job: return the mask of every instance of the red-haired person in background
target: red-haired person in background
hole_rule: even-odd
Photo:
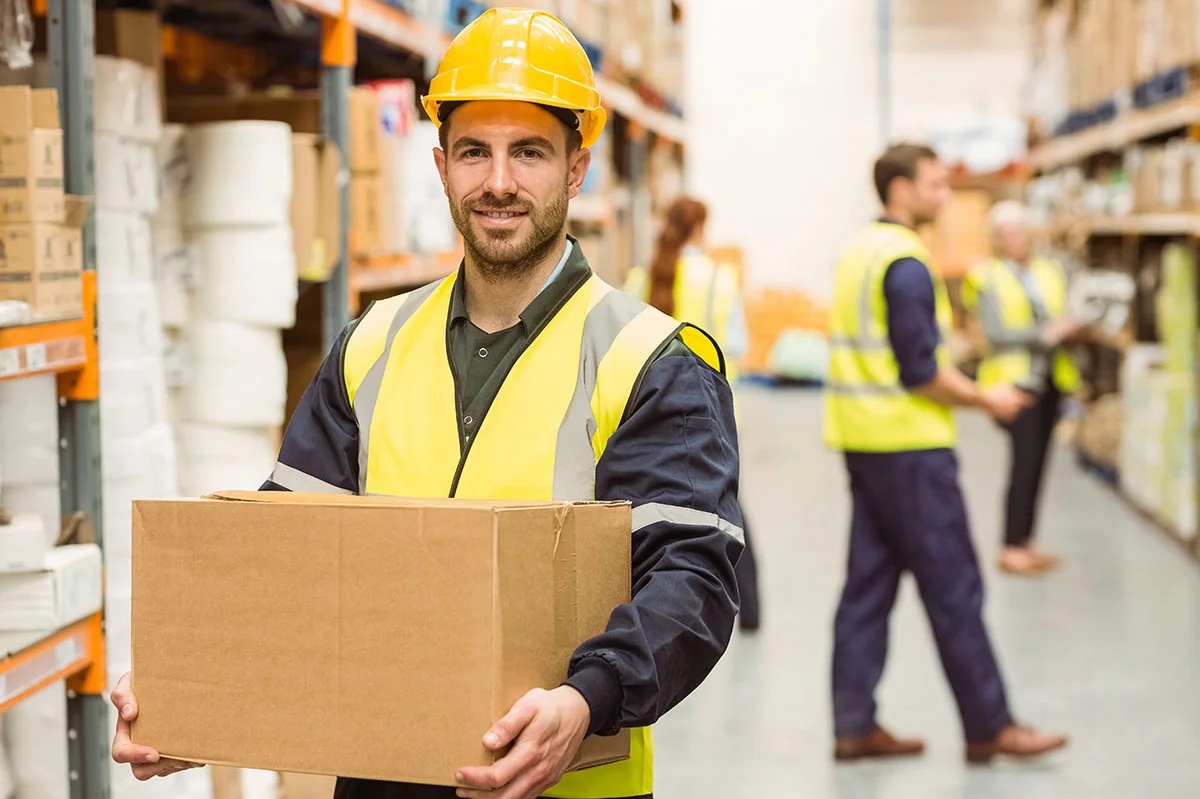
[[[680,321],[696,325],[714,337],[726,356],[726,373],[731,386],[737,386],[737,360],[748,350],[748,338],[738,274],[733,267],[717,262],[705,252],[705,236],[708,211],[706,204],[684,195],[674,201],[667,211],[664,224],[658,238],[649,270],[638,268],[630,270],[625,286],[626,291]],[[741,601],[739,622],[742,630],[757,630],[760,620],[757,568],[748,525],[743,507],[743,524],[746,534],[745,549],[735,569]]]

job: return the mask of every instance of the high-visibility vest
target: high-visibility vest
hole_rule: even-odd
[[[696,325],[711,335],[723,348],[727,343],[729,321],[739,294],[739,280],[736,270],[702,253],[686,253],[679,259],[674,286],[675,307],[673,317],[680,321]],[[649,303],[651,286],[648,269],[634,266],[627,274],[623,291]],[[726,361],[726,376],[731,386],[737,383],[737,366],[731,361]]]
[[[980,303],[992,298],[998,305],[1001,320],[1005,327],[1012,330],[1030,329],[1036,324],[1033,300],[1011,266],[1000,259],[990,259],[972,271],[963,285],[963,299],[967,309],[977,312]],[[1000,347],[989,342],[989,351],[977,370],[980,386],[989,387],[1002,384],[1022,384],[1030,379],[1034,364],[1034,354],[1029,347]],[[1039,292],[1047,314],[1052,319],[1060,316],[1066,311],[1067,281],[1065,272],[1057,262],[1043,257],[1033,257],[1028,267]],[[1079,387],[1080,375],[1068,353],[1059,350],[1053,354],[1048,376],[1062,393],[1071,393]]]
[[[893,452],[953,447],[957,438],[952,408],[908,391],[901,382],[899,366],[888,337],[887,305],[882,286],[888,267],[899,258],[913,257],[928,266],[931,256],[920,238],[907,227],[889,223],[874,223],[855,238],[837,264],[830,330],[830,369],[825,391],[825,441],[833,449],[856,452]],[[944,339],[952,324],[952,310],[944,284],[931,269],[930,276],[934,286],[936,319],[943,335],[935,356],[940,366],[951,363]]]
[[[622,418],[645,367],[677,335],[715,370],[723,367],[718,345],[700,330],[685,326],[613,288],[594,276],[578,290],[529,343],[513,365],[485,417],[473,420],[473,435],[460,447],[454,379],[447,354],[446,327],[456,274],[438,283],[373,305],[351,334],[344,353],[344,381],[359,427],[359,493],[428,498],[457,497],[476,499],[586,501],[595,499],[595,467]],[[546,796],[591,799],[638,796],[653,792],[653,750],[650,728],[632,729],[629,760],[568,774]]]

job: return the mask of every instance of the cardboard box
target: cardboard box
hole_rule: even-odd
[[[349,159],[352,172],[378,172],[382,167],[382,153],[381,149],[382,121],[379,102],[374,89],[368,86],[359,86],[351,89],[349,96],[349,118],[350,136]]]
[[[80,316],[83,307],[81,278],[83,262],[82,227],[91,209],[91,201],[85,198],[67,196],[65,204],[64,222],[58,224],[41,222],[0,225],[0,299],[22,301],[32,306],[41,318],[52,319]]]
[[[312,270],[313,250],[317,237],[317,222],[319,206],[318,194],[320,162],[318,147],[319,137],[313,134],[292,133],[292,190],[290,218],[297,274],[302,277]]]
[[[308,91],[283,94],[254,93],[237,98],[221,96],[193,97],[168,97],[167,114],[168,121],[187,124],[245,119],[284,122],[292,128],[293,132],[318,134],[322,133],[321,101],[319,92]]]
[[[334,777],[315,775],[288,773],[282,773],[280,776],[277,799],[329,799],[333,797],[336,780]]]
[[[101,609],[103,595],[101,583],[101,553],[95,543],[52,548],[45,556],[45,565],[41,571],[26,573],[0,574],[0,630],[53,631],[71,624]]]
[[[0,572],[22,572],[39,571],[45,568],[47,541],[43,519],[38,514],[17,514],[8,524],[0,525]]]
[[[323,273],[320,277],[314,275],[309,279],[325,279],[330,275],[339,258],[341,237],[344,231],[343,214],[343,192],[349,180],[342,153],[334,142],[324,138],[320,145],[318,209],[317,226],[318,235],[317,246],[324,248]],[[313,265],[320,260],[314,253]]]
[[[0,87],[0,222],[61,221],[64,213],[64,184],[63,133],[59,126],[57,94],[53,89],[34,90],[26,86]]]
[[[352,257],[367,258],[378,254],[383,250],[382,184],[379,174],[354,173],[351,179],[350,232],[350,250]]]
[[[627,503],[525,503],[242,492],[229,492],[202,499],[134,502],[132,604],[133,687],[141,705],[132,738],[169,756],[225,765],[453,786],[456,767],[495,762],[479,737],[529,689],[558,687],[577,645],[604,630],[613,609],[630,598],[630,510]],[[588,738],[575,765],[597,765],[628,758],[628,735]]]

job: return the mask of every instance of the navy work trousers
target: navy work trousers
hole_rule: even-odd
[[[950,449],[889,453],[846,453],[853,502],[847,578],[836,617],[832,680],[835,735],[841,739],[866,735],[876,726],[875,690],[883,674],[888,644],[888,624],[902,572],[912,572],[933,630],[941,661],[958,706],[967,741],[990,741],[1011,721],[1003,682],[982,618],[984,590],[958,479],[958,460]]]

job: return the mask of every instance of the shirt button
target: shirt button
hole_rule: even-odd
[[[484,358],[488,357],[488,350],[485,348],[480,348],[478,352],[479,357]]]
[[[465,425],[469,426],[473,424],[473,417],[469,416],[467,416],[463,419]]]

